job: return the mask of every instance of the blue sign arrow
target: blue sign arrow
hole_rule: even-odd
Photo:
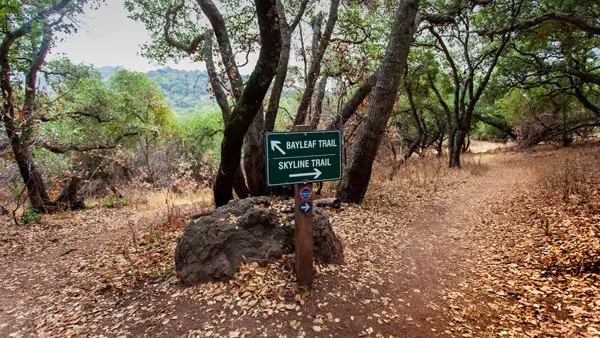
[[[304,201],[300,204],[299,208],[301,213],[306,214],[312,211],[313,207],[312,203],[308,201]]]
[[[306,187],[304,188],[302,188],[300,192],[300,196],[303,200],[307,200],[311,198],[312,194],[312,192],[310,188]]]

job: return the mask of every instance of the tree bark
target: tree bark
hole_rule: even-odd
[[[298,25],[303,15],[309,0],[305,0],[301,3],[299,11],[291,24],[288,24],[285,15],[285,9],[281,0],[277,0],[278,11],[280,16],[280,26],[282,38],[282,46],[280,58],[268,105],[264,123],[263,132],[273,131],[278,113],[280,101],[287,74],[291,48],[291,36],[293,32]]]
[[[279,59],[282,43],[275,0],[255,0],[256,9],[260,32],[261,48],[257,64],[248,81],[225,129],[221,150],[221,160],[214,188],[215,203],[217,207],[224,205],[232,199],[232,186],[235,173],[239,169],[241,150],[244,136],[261,108],[263,100],[275,74]]]
[[[273,131],[276,120],[279,107],[279,103],[287,74],[289,60],[291,48],[291,34],[300,22],[309,0],[304,0],[301,4],[298,12],[292,23],[288,25],[285,15],[285,9],[281,0],[276,0],[277,10],[279,14],[279,27],[281,31],[282,45],[277,70],[266,113],[263,119],[262,107],[250,128],[245,137],[244,152],[244,167],[246,174],[250,191],[252,195],[264,195],[267,193],[266,170],[266,162],[264,138],[264,132]]]
[[[360,127],[350,155],[350,160],[345,170],[345,174],[339,184],[337,190],[337,196],[342,202],[360,203],[364,198],[368,185],[377,151],[382,140],[394,105],[401,78],[403,74],[415,27],[415,18],[420,0],[402,0],[398,7],[384,58],[379,68],[379,74],[376,85],[373,91],[373,97],[369,104],[365,120]]]
[[[285,9],[282,4],[281,0],[277,0],[277,6],[280,18],[280,27],[282,39],[282,46],[281,53],[277,70],[266,113],[263,129],[263,133],[273,131],[278,113],[280,101],[287,74],[291,48],[291,29],[287,22],[285,15]]]
[[[61,191],[59,195],[56,199],[58,206],[61,210],[69,209],[72,210],[81,209],[85,208],[84,200],[83,197],[78,194],[82,181],[79,177],[73,176],[70,180]]]

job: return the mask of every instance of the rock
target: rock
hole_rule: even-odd
[[[316,262],[327,264],[343,264],[343,248],[341,242],[333,230],[327,214],[321,208],[315,208],[313,212],[313,255]]]
[[[109,186],[107,182],[97,179],[99,180],[92,180],[87,182],[83,184],[78,193],[85,197],[104,197],[110,194]]]
[[[338,200],[340,199],[333,197],[335,198],[326,198],[318,199],[314,201],[314,205],[323,208],[332,208],[339,209],[341,206],[341,200]]]
[[[175,263],[176,269],[183,283],[190,285],[205,282],[231,279],[238,269],[243,257],[250,261],[262,263],[277,261],[285,254],[293,252],[294,240],[294,228],[287,221],[280,218],[278,212],[270,207],[269,198],[255,197],[246,199],[230,201],[227,205],[216,209],[210,214],[188,224],[179,240],[175,254]],[[314,255],[316,261],[326,263],[339,263],[343,261],[342,245],[331,227],[328,217],[319,209],[315,209],[313,220]]]

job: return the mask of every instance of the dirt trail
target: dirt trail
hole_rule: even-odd
[[[172,281],[157,283],[139,283],[133,287],[99,296],[89,296],[89,285],[82,284],[87,272],[79,267],[93,257],[101,257],[114,241],[128,241],[128,228],[114,219],[126,220],[130,215],[128,210],[112,211],[105,222],[101,213],[76,214],[71,225],[58,228],[42,227],[19,231],[3,229],[0,288],[0,336],[47,335],[90,334],[94,333],[157,336],[218,335],[234,337],[321,336],[348,337],[360,335],[370,336],[423,337],[471,334],[481,332],[475,325],[453,321],[453,307],[458,303],[482,314],[482,326],[489,311],[481,295],[473,294],[464,283],[485,254],[478,245],[485,234],[491,204],[509,197],[516,185],[529,183],[531,173],[519,167],[518,163],[492,162],[473,175],[466,172],[440,187],[436,193],[402,196],[398,191],[382,189],[377,197],[372,196],[363,206],[345,206],[343,210],[331,213],[335,229],[345,244],[346,265],[327,267],[317,279],[305,304],[292,311],[280,311],[255,317],[227,309],[224,304],[206,304],[195,301],[191,291]],[[65,318],[75,315],[79,318],[71,325]],[[54,307],[67,306],[66,311],[54,311]],[[18,236],[34,240],[13,241]],[[54,233],[54,237],[47,238],[48,233]]]

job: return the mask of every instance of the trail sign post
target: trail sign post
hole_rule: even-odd
[[[294,132],[273,132],[265,134],[266,154],[266,172],[268,186],[288,185],[295,184],[295,252],[296,274],[298,282],[311,285],[313,277],[313,231],[312,216],[314,207],[313,200],[312,182],[335,180],[341,179],[341,131],[312,131],[310,126],[296,126]]]
[[[339,130],[326,131],[269,132],[265,134],[267,163],[267,185],[273,186],[325,181],[341,179],[341,134]]]

